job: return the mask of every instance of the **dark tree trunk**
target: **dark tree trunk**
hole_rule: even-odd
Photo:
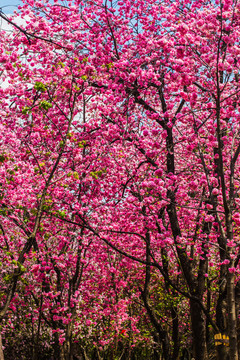
[[[216,323],[218,327],[221,334],[227,335],[228,331],[227,324],[227,294],[226,283],[227,285],[226,276],[226,266],[222,266],[221,269],[220,281],[219,288],[219,294],[217,302],[216,311]],[[229,347],[228,347],[224,345],[217,345],[216,347],[217,355],[217,359],[220,360],[228,360],[229,358]]]
[[[192,325],[193,345],[193,349],[194,359],[197,360],[206,360],[208,359],[208,355],[206,343],[206,335],[205,318],[202,309],[200,305],[197,301],[193,300],[190,300],[190,309]]]
[[[233,273],[228,272],[227,277],[227,291],[228,313],[228,319],[229,337],[230,347],[229,351],[230,359],[233,360],[238,360],[237,341],[237,319],[236,315],[235,298],[235,274]]]

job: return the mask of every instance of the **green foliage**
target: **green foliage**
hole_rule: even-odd
[[[52,107],[52,104],[45,100],[42,100],[41,102],[40,100],[39,107],[40,108],[47,111]]]
[[[94,171],[90,172],[90,176],[96,179],[98,179],[98,177],[100,177],[104,174],[102,173],[106,173],[106,169],[104,167],[103,169],[96,171]]]
[[[65,211],[59,211],[61,210],[57,211],[57,216],[61,217],[59,218],[64,218],[66,214]]]
[[[47,89],[45,85],[41,82],[36,82],[34,86],[34,89],[38,90],[36,91],[42,92],[42,93],[47,91]]]
[[[3,279],[6,283],[9,283],[11,281],[12,277],[10,274],[8,274],[4,276]]]
[[[84,148],[85,144],[86,146],[86,142],[87,141],[83,140],[79,142],[78,145],[79,148]]]
[[[63,62],[59,61],[57,64],[58,67],[64,68],[66,66]]]
[[[73,172],[73,175],[74,179],[78,180],[79,179],[79,175],[78,172],[74,171],[76,172]]]
[[[18,267],[21,273],[22,273],[26,272],[26,268],[18,261],[16,260],[12,260],[12,264]]]
[[[114,66],[114,64],[113,63],[109,63],[107,64],[106,65],[106,66],[108,70]]]
[[[5,154],[0,154],[0,163],[2,163],[7,159]]]
[[[27,114],[31,111],[31,107],[24,107],[22,110],[22,114],[26,115]]]

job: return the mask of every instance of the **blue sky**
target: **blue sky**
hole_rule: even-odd
[[[17,6],[21,4],[21,0],[0,0],[0,7],[4,13],[8,13],[8,14],[13,12],[13,11],[17,9]]]

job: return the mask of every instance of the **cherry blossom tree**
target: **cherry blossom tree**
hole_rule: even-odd
[[[137,286],[128,290],[139,297],[157,336],[164,359],[176,359],[179,353],[180,315],[177,304],[172,302],[168,308],[171,331],[158,312],[158,283],[170,298],[182,296],[189,303],[193,356],[198,360],[208,359],[210,338],[219,333],[229,337],[229,348],[223,344],[216,347],[220,359],[238,359],[237,334],[237,295],[239,271],[239,114],[239,4],[235,1],[150,1],[53,1],[37,1],[25,0],[19,10],[22,17],[27,19],[26,26],[20,27],[4,15],[0,15],[16,27],[11,38],[2,33],[1,77],[7,84],[1,91],[1,176],[1,257],[5,265],[2,274],[3,292],[0,318],[4,319],[24,273],[37,278],[32,294],[39,312],[43,303],[47,312],[41,312],[53,329],[60,315],[52,315],[53,307],[60,313],[63,306],[56,308],[53,299],[46,306],[48,294],[60,291],[58,302],[68,302],[63,318],[66,326],[58,339],[66,350],[71,334],[70,327],[77,326],[78,298],[74,293],[88,289],[89,283],[83,258],[94,258],[97,265],[87,264],[96,274],[97,282],[116,289],[120,280],[114,267],[109,257],[105,258],[108,271],[101,266],[102,259],[108,251],[118,254],[131,264],[128,270]],[[89,312],[94,311],[86,302],[92,290],[95,298],[108,290],[91,284],[88,297],[84,297]],[[52,283],[45,279],[48,271],[53,273]],[[141,279],[131,272],[134,268],[141,274]],[[123,304],[131,304],[132,293]],[[112,298],[112,307],[120,304]],[[49,288],[41,295],[42,287]],[[214,283],[215,293],[210,290]],[[51,253],[51,246],[57,249]]]

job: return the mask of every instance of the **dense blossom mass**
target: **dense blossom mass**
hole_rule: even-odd
[[[10,17],[1,12],[0,16],[12,26],[12,31],[0,31],[0,145],[0,316],[2,340],[0,359],[53,359],[57,360],[90,359],[153,359],[176,360],[180,358],[235,360],[239,358],[240,254],[240,159],[240,3],[236,0],[126,0],[122,1],[96,0],[24,0],[16,13]]]

